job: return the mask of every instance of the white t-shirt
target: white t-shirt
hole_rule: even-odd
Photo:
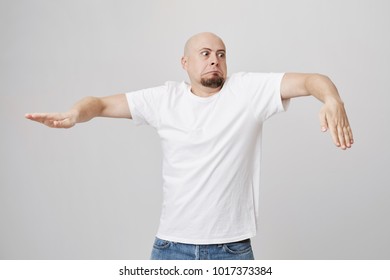
[[[136,125],[147,124],[155,128],[161,138],[163,157],[162,169],[163,185],[163,205],[157,237],[170,241],[194,244],[215,244],[239,241],[256,235],[258,214],[262,125],[265,120],[276,113],[286,110],[280,96],[280,85],[283,74],[243,73],[236,73],[226,80],[220,92],[209,97],[200,97],[193,94],[188,83],[166,82],[163,86],[126,93],[133,120]]]

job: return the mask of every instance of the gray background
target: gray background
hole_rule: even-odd
[[[389,104],[390,2],[385,0],[347,1],[334,0],[320,1],[300,0],[292,1],[210,0],[182,1],[88,1],[0,0],[0,7],[0,173],[0,259],[148,259],[159,219],[161,200],[161,151],[157,134],[151,127],[136,127],[128,120],[97,119],[69,130],[53,130],[24,119],[25,112],[66,111],[74,102],[87,95],[102,96],[160,85],[167,80],[182,80],[187,78],[180,65],[182,48],[187,38],[197,32],[210,31],[220,34],[228,47],[228,73],[240,71],[273,72],[317,72],[329,75],[337,86],[345,102],[356,140],[354,147],[346,152],[335,148],[328,133],[321,133],[318,118],[321,103],[310,97],[293,100],[289,112],[275,116],[265,124],[261,196],[260,233],[252,240],[257,259],[390,259],[390,195],[388,174],[389,160]]]

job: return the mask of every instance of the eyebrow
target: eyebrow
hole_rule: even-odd
[[[198,50],[200,51],[205,50],[212,51],[212,49],[205,47]],[[226,54],[226,50],[224,49],[219,49],[215,52],[225,52]]]

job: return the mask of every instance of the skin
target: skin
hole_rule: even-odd
[[[330,131],[331,136],[334,144],[344,150],[351,147],[354,141],[352,132],[344,106],[336,87],[328,77],[320,74],[290,73],[286,73],[282,79],[281,88],[281,99],[289,99],[304,96],[313,96],[319,100],[324,104],[319,114],[321,131]],[[183,68],[188,74],[190,80],[192,93],[201,97],[208,97],[218,93],[223,86],[223,82],[217,87],[215,81],[219,79],[223,81],[227,79],[226,49],[222,39],[213,33],[205,32],[194,35],[185,43],[184,54],[181,59],[181,63]],[[132,118],[127,102],[125,94],[118,94],[105,97],[88,97],[84,98],[75,104],[69,111],[62,113],[41,113],[25,114],[26,118],[43,124],[49,127],[56,128],[70,128],[79,123],[88,121],[95,117]],[[206,86],[201,81],[212,81],[213,86]]]

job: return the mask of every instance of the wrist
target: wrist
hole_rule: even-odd
[[[344,102],[342,100],[339,96],[329,96],[325,98],[324,99],[324,104],[335,104],[344,106]]]
[[[71,109],[69,112],[69,117],[71,122],[74,124],[81,122],[80,118],[80,114],[79,110],[75,109]]]

